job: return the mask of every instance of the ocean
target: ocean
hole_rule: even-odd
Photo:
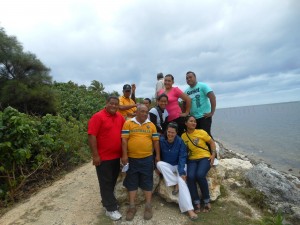
[[[224,147],[247,156],[249,158],[258,161],[263,161],[275,169],[284,172],[300,177],[300,101],[293,102],[270,104],[229,108],[217,109],[213,117],[212,128],[212,134],[214,139],[222,143]]]

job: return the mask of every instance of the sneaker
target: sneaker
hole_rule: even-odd
[[[126,215],[126,220],[128,221],[132,221],[136,213],[137,212],[136,207],[128,207],[128,209]]]
[[[152,218],[153,214],[152,210],[152,206],[148,205],[145,206],[144,217],[145,220],[150,220]]]
[[[119,218],[120,220],[122,216],[119,211],[115,210],[117,211],[106,211],[106,216],[111,217],[109,218],[115,221],[119,220]]]

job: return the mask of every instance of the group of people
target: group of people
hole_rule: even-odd
[[[196,74],[190,71],[185,74],[188,87],[184,92],[177,87],[173,87],[174,77],[170,74],[164,75],[160,72],[157,76],[157,82],[155,94],[156,98],[156,105],[151,109],[151,99],[145,98],[142,104],[136,103],[135,94],[136,86],[127,84],[123,85],[123,97],[108,96],[105,108],[93,115],[88,124],[88,138],[93,160],[93,165],[95,165],[98,178],[102,203],[107,215],[113,220],[118,220],[122,218],[117,200],[114,194],[114,190],[120,170],[120,159],[124,168],[128,168],[123,184],[127,188],[129,195],[129,204],[126,214],[126,220],[132,221],[137,211],[135,203],[135,199],[138,188],[142,188],[146,200],[144,214],[144,219],[149,220],[153,217],[152,207],[153,173],[154,169],[162,175],[167,186],[174,186],[172,194],[177,195],[180,211],[187,212],[190,219],[194,220],[198,218],[197,213],[201,211],[208,212],[211,208],[209,190],[206,175],[214,162],[216,154],[216,146],[210,132],[212,119],[216,106],[216,98],[211,88],[205,83],[197,82]],[[179,98],[184,101],[181,107],[178,102]],[[201,192],[201,199],[199,195],[197,185],[199,185]]]

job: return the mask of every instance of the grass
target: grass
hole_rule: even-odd
[[[262,210],[266,209],[267,207],[266,203],[265,202],[266,199],[265,195],[261,192],[253,188],[249,187],[243,187],[239,189],[239,193],[244,196],[248,203],[257,207]]]

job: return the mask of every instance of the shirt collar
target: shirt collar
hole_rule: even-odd
[[[145,120],[143,124],[140,124],[136,119],[136,117],[132,118],[130,120],[140,125],[141,125],[151,122],[148,118]]]

